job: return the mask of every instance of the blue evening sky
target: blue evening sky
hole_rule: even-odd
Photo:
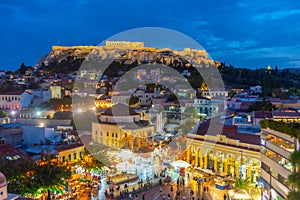
[[[125,1],[103,0],[1,0],[0,4],[0,41],[1,45],[0,54],[0,69],[16,70],[23,61],[27,65],[35,65],[38,58],[50,52],[52,45],[97,45],[103,40],[115,34],[129,29],[141,27],[162,27],[172,29],[184,33],[199,42],[208,52],[213,59],[223,61],[238,67],[257,68],[276,65],[280,68],[293,67],[300,67],[300,1],[288,0],[219,0],[199,1],[169,0],[129,0]]]

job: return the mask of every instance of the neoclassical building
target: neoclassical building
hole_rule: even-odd
[[[229,175],[233,177],[237,177],[250,178],[251,182],[256,182],[258,177],[260,176],[260,136],[253,133],[241,133],[237,126],[224,125],[223,129],[221,134],[207,134],[210,120],[198,126],[200,127],[194,132],[187,135],[187,147],[186,154],[183,156],[186,161],[191,164],[202,169],[210,169],[216,172],[216,174],[223,175]]]
[[[108,147],[119,148],[134,150],[139,150],[148,148],[153,146],[154,140],[154,125],[149,125],[149,121],[141,120],[141,115],[132,108],[124,104],[116,104],[110,108],[106,109],[101,115],[98,123],[92,123],[92,138],[95,143],[103,144]]]

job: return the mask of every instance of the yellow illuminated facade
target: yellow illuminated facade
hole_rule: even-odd
[[[260,176],[260,145],[249,144],[240,142],[237,140],[228,138],[223,135],[217,136],[188,134],[187,139],[188,148],[184,157],[185,160],[192,165],[201,169],[210,169],[216,172],[216,174],[222,175],[229,175],[233,177],[238,177],[249,178],[252,182],[256,182],[258,177]]]

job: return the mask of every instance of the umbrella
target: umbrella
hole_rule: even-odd
[[[169,164],[172,166],[179,168],[186,168],[190,166],[190,164],[185,161],[180,160],[176,160],[178,161],[175,161]]]
[[[118,163],[114,161],[110,163],[115,166],[115,165],[119,164]]]

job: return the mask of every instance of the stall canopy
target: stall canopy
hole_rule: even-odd
[[[172,166],[179,168],[186,168],[190,166],[190,164],[185,161],[180,160],[176,160],[178,161],[175,161],[169,164]]]
[[[246,192],[248,191],[242,190],[229,190],[228,193],[231,199],[234,200],[250,200],[252,199],[248,193]]]

